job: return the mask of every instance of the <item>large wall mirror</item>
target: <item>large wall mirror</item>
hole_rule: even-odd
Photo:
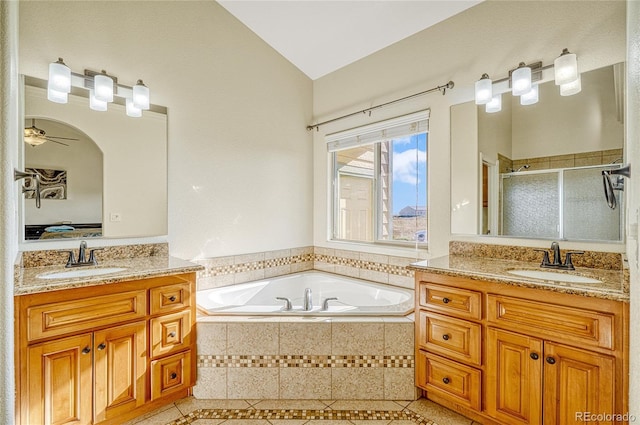
[[[94,237],[121,238],[162,236],[167,234],[167,119],[166,108],[155,106],[140,118],[127,117],[124,106],[113,102],[105,113],[90,110],[84,90],[74,89],[66,105],[47,101],[46,81],[24,76],[24,125],[26,130],[21,149],[23,168],[40,176],[41,209],[36,207],[32,191],[21,195],[22,241],[30,243]],[[39,134],[45,137],[26,137],[34,134]],[[30,189],[30,180],[23,183]]]
[[[483,105],[477,106],[473,101],[451,106],[451,233],[529,238],[616,242],[622,241],[624,232],[624,182],[621,177],[614,190],[618,203],[614,210],[608,206],[604,196],[602,170],[620,167],[624,162],[624,64],[620,63],[582,73],[582,92],[572,96],[560,96],[558,88],[552,81],[541,83],[539,89],[539,103],[523,107],[511,93],[504,93],[502,111],[487,114]]]

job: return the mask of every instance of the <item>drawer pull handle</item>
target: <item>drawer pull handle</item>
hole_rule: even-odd
[[[87,354],[91,352],[90,346],[89,348],[88,346],[86,347],[82,350],[82,354]]]
[[[451,337],[447,334],[443,334],[445,335],[442,335],[443,340],[448,341],[450,338]]]
[[[442,380],[444,384],[448,384],[450,383],[450,379],[448,377],[444,377],[446,378],[442,378],[444,379]]]
[[[170,332],[168,335],[168,337],[173,338],[176,336],[176,332]]]
[[[531,353],[530,356],[530,358],[534,360],[538,360],[539,359],[539,355],[536,353]]]
[[[102,343],[98,345],[97,349],[100,350],[104,350],[106,348],[106,344],[104,343]]]
[[[173,371],[170,375],[170,379],[172,379],[172,380],[177,378],[177,374],[174,372]]]
[[[550,356],[546,358],[547,363],[551,364],[555,364],[556,362],[555,358],[554,358]]]
[[[169,301],[173,302],[177,301],[175,300],[177,299],[175,295],[173,295],[169,297]]]
[[[447,304],[451,301],[450,299],[445,297],[445,298],[442,299],[442,302],[446,304]]]

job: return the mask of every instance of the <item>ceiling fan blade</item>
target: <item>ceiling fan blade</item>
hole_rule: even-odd
[[[45,137],[50,138],[60,139],[67,140],[72,140],[76,141],[80,139],[74,138],[70,138],[55,136],[50,136],[48,135]]]
[[[68,144],[55,140],[51,139],[48,137],[46,137],[46,140],[52,142],[62,145],[66,146],[70,146]]]

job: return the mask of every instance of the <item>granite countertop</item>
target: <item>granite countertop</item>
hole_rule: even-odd
[[[15,275],[14,295],[16,296],[58,290],[116,283],[132,280],[165,276],[184,273],[196,272],[203,269],[202,266],[188,261],[168,256],[146,256],[140,257],[103,260],[98,266],[92,266],[73,268],[65,268],[64,264],[35,267],[17,267]],[[47,279],[37,278],[38,275],[75,270],[82,270],[98,268],[110,268],[112,267],[125,268],[125,271],[85,277]]]
[[[576,267],[576,271],[569,271],[541,268],[538,263],[512,260],[452,255],[416,262],[408,267],[413,270],[467,278],[524,287],[543,289],[558,292],[628,302],[629,298],[629,285],[628,274],[621,270],[611,270],[582,267]],[[545,271],[582,276],[600,280],[602,283],[579,283],[523,277],[508,273],[509,270],[526,270]]]

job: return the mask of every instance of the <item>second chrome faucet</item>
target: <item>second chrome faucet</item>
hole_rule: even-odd
[[[95,251],[103,248],[95,248],[90,250],[89,257],[88,261],[86,258],[86,253],[87,245],[86,241],[81,241],[78,253],[78,260],[75,259],[74,251],[70,250],[66,251],[69,255],[68,260],[65,267],[69,268],[73,267],[90,266],[97,266],[98,264],[97,260],[95,256]]]

